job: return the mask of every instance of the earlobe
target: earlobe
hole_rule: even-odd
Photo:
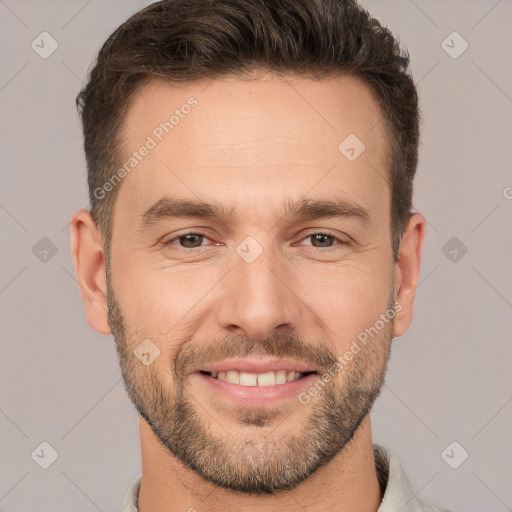
[[[74,213],[71,222],[71,250],[77,277],[89,324],[96,332],[106,335],[111,334],[108,318],[108,310],[106,297],[107,293],[105,266],[105,254],[103,249],[101,233],[92,218],[88,210],[83,209]]]
[[[412,322],[414,299],[420,271],[422,248],[425,234],[426,222],[423,216],[418,213],[414,213],[410,217],[405,231],[401,241],[398,256],[398,260],[395,266],[395,270],[394,283],[396,291],[396,301],[397,303],[394,330],[394,338],[403,335],[407,330]]]

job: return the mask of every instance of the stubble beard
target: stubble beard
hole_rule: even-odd
[[[387,368],[394,323],[393,319],[355,355],[351,361],[305,405],[297,401],[280,408],[232,408],[228,419],[209,415],[204,405],[211,403],[194,396],[194,390],[190,389],[187,371],[193,362],[211,356],[240,357],[257,354],[278,357],[293,357],[312,362],[329,371],[336,367],[336,355],[326,346],[306,344],[295,335],[278,335],[260,342],[239,336],[226,338],[213,347],[184,343],[164,370],[161,363],[145,366],[135,357],[133,350],[142,340],[137,338],[135,329],[130,329],[116,301],[107,270],[107,300],[109,321],[115,341],[125,387],[130,398],[141,417],[147,422],[162,445],[172,455],[208,482],[225,489],[248,495],[274,494],[293,489],[337,456],[351,440],[363,420],[369,413],[381,390]],[[295,415],[297,428],[290,427],[290,421]],[[394,294],[391,295],[390,310],[394,304]]]

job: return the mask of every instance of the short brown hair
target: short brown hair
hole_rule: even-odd
[[[353,0],[164,0],[149,5],[131,17],[112,33],[102,47],[88,81],[76,99],[82,119],[92,217],[101,230],[107,258],[111,242],[114,202],[119,186],[100,199],[93,193],[112,177],[120,161],[120,134],[127,108],[135,90],[156,76],[172,82],[179,82],[233,75],[243,78],[258,69],[318,79],[339,75],[354,75],[370,86],[379,104],[386,128],[388,146],[389,184],[391,188],[391,238],[393,257],[396,262],[399,245],[411,212],[413,181],[417,166],[420,116],[416,88],[408,72],[409,56],[389,31]]]

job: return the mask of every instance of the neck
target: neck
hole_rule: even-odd
[[[248,496],[218,487],[206,481],[175,458],[162,446],[145,420],[139,417],[142,463],[142,477],[138,501],[138,512],[169,512],[189,510],[207,510],[214,512],[229,510],[270,512],[276,510],[283,512],[291,512],[301,508],[313,512],[332,510],[342,511],[357,510],[361,512],[377,512],[382,498],[376,471],[369,414],[361,424],[350,443],[328,464],[322,467],[302,483],[292,490],[272,495]]]

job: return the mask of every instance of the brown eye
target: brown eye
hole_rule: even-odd
[[[302,240],[312,240],[309,244],[304,245],[309,245],[315,248],[323,248],[325,249],[336,248],[336,246],[340,246],[348,245],[349,241],[339,237],[334,234],[330,232],[317,232],[315,233],[311,233]]]
[[[203,241],[208,238],[204,235],[199,233],[191,232],[190,233],[186,233],[173,238],[163,243],[164,246],[177,248],[178,249],[194,249],[203,246]]]
[[[182,247],[187,248],[195,248],[201,246],[204,238],[204,236],[196,233],[189,233],[178,238]]]
[[[307,238],[311,238],[312,242],[313,247],[331,247],[336,239],[336,238],[330,235],[326,234],[313,234],[315,235],[311,235]]]

